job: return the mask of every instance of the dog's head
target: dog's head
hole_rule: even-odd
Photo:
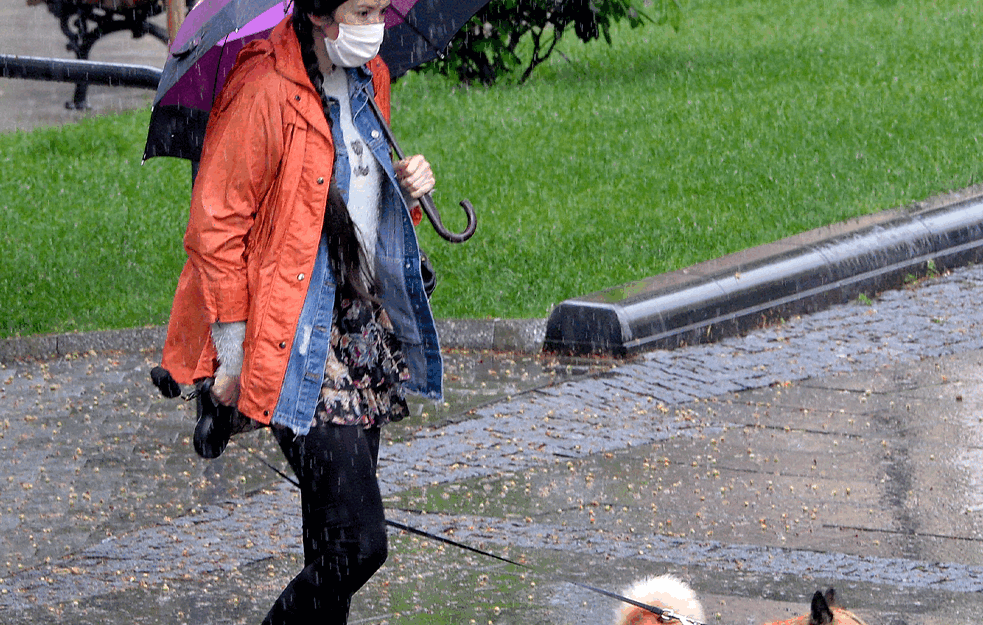
[[[851,612],[836,605],[836,597],[835,590],[831,588],[824,593],[817,591],[812,598],[809,614],[785,621],[772,623],[767,625],[866,625],[861,619]]]

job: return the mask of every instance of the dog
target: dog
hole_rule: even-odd
[[[615,616],[615,625],[664,625],[668,623],[680,623],[688,625],[687,621],[701,624],[705,623],[703,608],[696,594],[688,584],[670,575],[664,575],[639,581],[623,593],[629,599],[667,611],[680,618],[668,619],[651,611],[624,602],[617,610]],[[817,591],[812,599],[809,613],[792,619],[770,623],[765,625],[866,625],[861,619],[851,612],[836,605],[835,590],[831,588],[824,593]]]

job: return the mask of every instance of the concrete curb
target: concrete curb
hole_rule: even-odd
[[[547,324],[544,350],[577,355],[601,354],[622,357],[645,351],[713,341],[740,334],[766,323],[796,315],[816,312],[859,297],[901,287],[911,279],[983,261],[983,191],[979,186],[904,210],[887,211],[819,229],[676,271],[567,300],[554,307]]]

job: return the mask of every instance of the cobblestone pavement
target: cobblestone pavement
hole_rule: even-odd
[[[983,268],[971,267],[862,303],[849,304],[715,344],[651,353],[627,362],[569,363],[529,356],[484,352],[448,353],[450,401],[447,407],[417,404],[418,418],[390,429],[379,472],[392,519],[529,563],[525,570],[394,531],[391,561],[357,598],[353,613],[360,622],[605,623],[615,603],[559,581],[571,578],[616,590],[644,574],[673,571],[691,580],[723,622],[746,623],[789,617],[816,588],[832,585],[871,623],[974,623],[983,610],[983,560],[979,548],[983,495],[980,486],[981,413]],[[239,438],[219,461],[201,461],[188,446],[193,417],[185,404],[157,397],[146,377],[158,354],[145,353],[87,354],[51,361],[8,364],[0,373],[0,455],[8,471],[0,487],[0,609],[5,623],[257,622],[299,562],[299,505],[293,489],[269,471],[255,456],[283,465],[265,431]]]

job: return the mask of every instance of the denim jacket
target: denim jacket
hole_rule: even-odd
[[[390,149],[379,120],[367,101],[372,93],[371,73],[364,67],[347,69],[352,116],[355,126],[378,162],[386,178],[380,200],[379,234],[374,256],[374,264],[380,298],[401,341],[403,354],[412,375],[405,390],[437,400],[442,397],[442,364],[435,325],[420,275],[420,251],[411,217],[393,168]],[[289,427],[299,436],[306,434],[312,425],[330,345],[331,323],[337,281],[328,258],[326,237],[322,234],[315,263],[272,422]],[[347,149],[336,149],[335,169],[338,185],[347,202],[350,172]],[[329,100],[333,141],[336,146],[345,146],[338,121],[339,107],[337,100]]]

